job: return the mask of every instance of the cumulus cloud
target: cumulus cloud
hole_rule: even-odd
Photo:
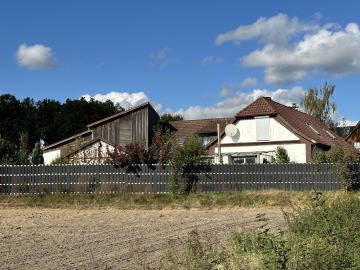
[[[256,85],[257,83],[257,79],[255,78],[247,77],[242,83],[238,84],[232,84],[224,83],[221,87],[221,91],[218,95],[218,97],[222,97],[230,95],[231,91],[235,88],[240,89],[244,88],[250,85]]]
[[[205,58],[201,61],[202,65],[206,66],[207,64],[213,60],[214,56],[210,56]]]
[[[15,54],[19,66],[25,66],[31,70],[46,68],[52,68],[56,67],[56,59],[52,56],[55,54],[50,47],[46,47],[42,45],[37,44],[33,46],[29,46],[25,43],[20,45],[18,50]]]
[[[104,102],[107,100],[110,100],[115,103],[120,103],[120,104],[125,110],[149,101],[149,98],[143,92],[133,93],[130,94],[126,92],[111,92],[109,93],[104,95],[100,94],[96,94],[95,96],[91,96],[87,94],[80,96],[85,98],[86,100],[90,100],[90,98],[94,98],[96,100]]]
[[[218,36],[216,40],[217,45],[232,40],[236,42],[253,38],[258,38],[266,44],[260,49],[256,50],[238,60],[243,64],[243,66],[252,68],[259,67],[264,68],[265,74],[265,81],[269,84],[287,85],[299,80],[305,79],[309,73],[341,76],[350,73],[360,74],[360,33],[358,23],[350,23],[343,29],[336,24],[327,24],[322,26],[311,23],[300,23],[296,17],[290,20],[285,14],[280,14],[268,19],[262,17],[252,25],[242,26],[235,30]],[[290,39],[293,35],[303,33],[303,37],[299,40],[291,43]],[[315,17],[319,18],[318,13]]]
[[[346,120],[346,125],[349,126],[356,126],[359,121],[354,121]]]
[[[281,14],[281,13],[277,15],[270,18],[261,17],[254,23],[250,25],[240,26],[236,29],[223,34],[218,35],[215,42],[219,45],[225,42],[230,41],[234,41],[236,44],[240,41],[248,40],[253,38],[260,37],[262,42],[271,43],[284,43],[291,36],[297,33],[311,30],[318,29],[320,26],[310,23],[299,23],[297,16],[290,20],[286,14]]]
[[[258,67],[260,66],[265,68],[265,81],[268,83],[281,83],[285,84],[304,79],[309,72],[317,73],[323,71],[328,74],[333,74],[339,76],[349,73],[355,73],[360,74],[360,33],[358,24],[354,23],[349,23],[344,30],[335,31],[331,31],[327,29],[320,29],[317,33],[305,35],[303,40],[297,43],[280,47],[272,44],[268,44],[261,50],[254,51],[241,59],[244,65],[250,67]]]
[[[264,90],[256,89],[251,92],[247,93],[242,93],[238,92],[234,94],[228,96],[226,100],[222,101],[210,106],[206,107],[196,106],[192,106],[184,110],[182,108],[175,112],[168,108],[164,112],[179,114],[183,115],[186,120],[199,119],[213,118],[224,117],[232,117],[238,112],[244,108],[252,102],[261,96],[271,97],[273,100],[285,105],[288,106],[292,105],[292,103],[304,97],[306,91],[301,87],[294,87],[290,90],[286,89],[279,89],[275,91]]]

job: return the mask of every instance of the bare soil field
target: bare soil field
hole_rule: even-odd
[[[265,213],[272,228],[284,226],[284,220],[280,209],[272,208],[218,210],[118,210],[114,209],[96,210],[48,209],[31,208],[20,209],[2,208],[0,212],[0,269],[158,269],[170,245],[181,246],[187,241],[190,231],[197,230],[201,236],[214,242],[224,247],[228,246],[231,233],[235,231],[250,230],[256,227],[255,216],[260,213]]]

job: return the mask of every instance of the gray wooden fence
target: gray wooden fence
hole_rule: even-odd
[[[164,193],[168,192],[168,185],[170,181],[170,165],[137,165],[130,170],[105,164],[107,165],[40,165],[18,166],[5,165],[0,166],[0,193],[9,194],[32,193],[90,193],[94,192],[105,193],[136,193],[147,192]],[[316,189],[324,191],[339,190],[340,185],[332,172],[329,164],[247,164],[241,165],[229,164],[219,165],[202,165],[195,174],[198,180],[199,191],[208,192],[278,189],[299,191]]]

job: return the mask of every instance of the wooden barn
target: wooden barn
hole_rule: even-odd
[[[81,151],[86,144],[86,149],[92,148],[92,142],[95,148],[100,148],[99,144],[102,144],[101,148],[103,149],[107,146],[119,146],[123,147],[131,143],[145,144],[148,148],[151,144],[153,135],[153,128],[158,122],[160,118],[158,114],[148,101],[135,107],[87,125],[88,130],[48,146],[44,148],[44,160],[45,164],[50,164],[52,160],[60,156],[67,156],[76,149],[77,152]],[[86,163],[85,159],[81,162]]]

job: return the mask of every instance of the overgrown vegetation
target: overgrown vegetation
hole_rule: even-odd
[[[20,165],[43,164],[43,156],[42,151],[40,147],[40,143],[37,142],[34,149],[30,155],[28,140],[28,136],[27,132],[25,132],[20,134],[20,143],[19,147],[10,141],[0,136],[0,165]]]
[[[359,168],[359,164],[360,160],[359,155],[352,151],[351,151],[340,145],[336,145],[328,151],[319,153],[312,159],[312,163],[329,163],[329,166],[331,166],[333,172],[336,176],[341,185],[342,190],[346,191],[359,189],[358,176]]]
[[[139,145],[138,143],[125,145],[125,148],[117,147],[113,150],[107,149],[108,163],[126,168],[130,171],[137,171],[137,164],[148,164],[149,166],[152,164],[171,164],[171,170],[169,190],[172,193],[177,194],[195,192],[197,191],[197,177],[195,173],[206,168],[200,166],[203,157],[207,155],[207,150],[200,138],[194,135],[186,136],[182,145],[178,144],[174,134],[170,132],[170,130],[159,125],[155,128],[154,133],[155,134],[152,145],[147,150],[144,145]]]
[[[199,166],[203,157],[207,155],[206,148],[198,136],[190,135],[185,137],[184,144],[182,145],[175,144],[170,155],[171,171],[170,182],[169,191],[176,194],[183,193],[197,192],[197,182],[198,180],[195,172],[201,169]]]
[[[310,202],[312,196],[311,192],[297,192],[272,190],[266,191],[223,192],[217,193],[166,194],[158,194],[154,193],[142,194],[132,194],[133,190],[124,188],[121,193],[104,194],[97,192],[85,194],[80,192],[86,191],[85,186],[78,189],[80,193],[64,194],[49,194],[45,192],[41,194],[6,195],[0,194],[0,206],[5,207],[30,207],[53,208],[81,208],[85,209],[100,208],[137,209],[208,209],[231,208],[248,208],[271,207],[302,207]],[[349,193],[336,192],[325,192],[323,196],[330,201],[336,197],[343,197]],[[358,193],[350,193],[354,197],[360,196]]]
[[[235,233],[231,240],[231,249],[225,250],[219,249],[216,244],[202,241],[198,234],[191,234],[188,242],[181,252],[170,249],[167,255],[167,261],[164,268],[169,269],[360,269],[360,222],[360,200],[357,195],[340,196],[329,199],[324,198],[323,193],[314,191],[312,195],[312,203],[303,208],[295,208],[290,212],[284,212],[286,223],[286,228],[271,232],[268,227],[268,221],[265,214],[258,215],[256,220],[259,224],[256,231]]]

